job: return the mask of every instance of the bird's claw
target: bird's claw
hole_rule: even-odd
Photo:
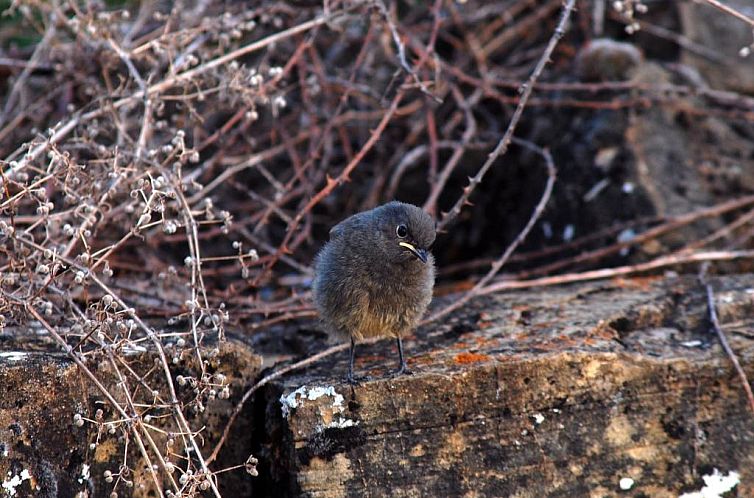
[[[414,373],[413,371],[409,369],[406,363],[402,364],[398,370],[394,371],[391,375],[391,377],[398,377],[404,375],[413,375]]]
[[[361,376],[347,375],[345,379],[346,383],[352,386],[357,386],[363,382],[368,382],[372,380],[373,380],[373,378],[369,376]]]

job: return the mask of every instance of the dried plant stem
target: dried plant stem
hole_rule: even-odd
[[[455,100],[463,111],[466,124],[466,128],[459,143],[453,149],[453,153],[434,181],[431,185],[431,192],[423,207],[428,212],[434,215],[436,211],[437,200],[447,183],[451,174],[462,158],[464,153],[477,131],[477,124],[472,111],[473,106],[477,103],[483,94],[482,89],[476,89],[470,98],[466,101],[463,96],[456,86],[452,86],[451,90]]]
[[[182,411],[175,388],[170,370],[170,366],[159,338],[151,327],[147,325],[116,293],[93,273],[89,273],[89,278],[115,301],[136,323],[142,330],[153,345],[158,356],[170,397],[172,411],[181,432],[187,434],[191,447],[202,470],[209,476],[211,473],[202,455],[201,450],[191,429]],[[89,270],[75,261],[64,256],[58,258],[69,266],[84,271]],[[15,237],[18,242],[41,251],[45,249],[32,241],[21,237]],[[215,482],[210,478],[211,489],[217,498],[221,498]],[[83,362],[77,361],[78,364]]]
[[[510,122],[503,136],[480,169],[464,189],[462,194],[450,210],[444,214],[437,227],[438,231],[442,230],[460,214],[462,208],[468,201],[475,188],[481,183],[485,175],[498,158],[506,153],[511,140],[536,83],[545,66],[550,60],[552,53],[565,32],[566,26],[575,5],[575,0],[566,0],[560,20],[542,55],[528,79],[521,87],[521,96]]]
[[[286,234],[281,243],[279,248],[274,254],[266,266],[267,270],[272,267],[288,248],[287,246],[296,230],[305,216],[320,202],[336,188],[343,183],[349,180],[349,176],[367,153],[377,142],[395,113],[404,95],[404,90],[400,89],[393,99],[390,106],[386,111],[376,128],[372,132],[369,138],[356,155],[343,169],[339,175],[335,178],[327,177],[325,186],[311,198],[297,214],[287,228]]]
[[[588,14],[568,26],[575,36],[561,39],[576,6],[575,0],[494,0],[470,9],[448,0],[397,3],[384,0],[305,2],[222,2],[203,0],[194,5],[109,2],[11,2],[8,13],[20,20],[5,37],[31,33],[31,41],[16,52],[28,60],[0,61],[0,69],[9,79],[0,130],[0,241],[0,328],[20,329],[37,318],[85,371],[102,403],[120,405],[77,418],[97,430],[97,444],[117,430],[112,492],[133,479],[132,485],[157,485],[163,495],[185,498],[218,494],[219,476],[207,467],[241,468],[217,455],[233,442],[234,421],[259,387],[344,350],[338,346],[262,374],[237,404],[217,446],[200,450],[206,433],[201,428],[215,399],[228,399],[242,369],[218,349],[227,331],[251,336],[312,318],[310,260],[329,227],[347,214],[394,199],[424,202],[425,209],[441,216],[440,228],[447,230],[473,202],[497,202],[486,195],[500,178],[493,178],[519,149],[508,150],[513,140],[543,156],[548,171],[541,198],[526,199],[534,207],[514,241],[489,260],[457,261],[456,270],[482,269],[481,280],[444,314],[476,296],[507,289],[629,275],[682,264],[750,258],[750,253],[731,251],[691,252],[728,240],[739,249],[751,244],[754,195],[675,217],[643,218],[596,229],[591,235],[523,255],[513,255],[542,214],[555,182],[555,163],[546,150],[514,137],[522,127],[537,131],[539,145],[553,141],[568,116],[552,119],[553,127],[537,125],[543,115],[579,108],[583,126],[598,109],[617,114],[658,105],[683,115],[693,127],[712,116],[749,123],[754,119],[754,99],[741,94],[685,85],[571,81],[569,59],[593,32]],[[596,268],[603,259],[709,216],[723,221],[669,255],[638,265],[538,278],[555,270]],[[460,173],[471,154],[489,154],[474,166],[465,189]],[[704,50],[671,31],[653,31],[701,54]],[[466,243],[443,245],[441,258],[461,253]],[[512,276],[499,276],[514,261],[526,264]],[[633,240],[614,241],[626,228],[638,233]],[[130,357],[130,351],[146,351],[152,362]],[[495,113],[500,109],[511,110],[503,123]],[[597,184],[605,186],[615,178],[611,172]],[[549,78],[549,58],[558,56]],[[492,211],[479,204],[473,214]],[[253,457],[244,466],[253,475]]]
[[[446,315],[462,306],[474,297],[479,295],[487,284],[493,279],[506,263],[516,249],[525,238],[541,215],[551,196],[556,178],[556,168],[549,152],[525,141],[516,140],[516,142],[538,153],[543,157],[547,171],[547,181],[542,195],[525,226],[503,253],[492,265],[488,273],[458,299],[425,319],[422,323],[432,322]]]
[[[662,235],[702,219],[718,216],[725,213],[746,207],[754,204],[754,196],[746,196],[741,198],[728,201],[709,207],[671,218],[666,222],[642,232],[632,239],[618,242],[590,251],[586,251],[570,258],[564,258],[549,264],[527,271],[521,272],[517,277],[524,278],[546,274],[574,264],[583,263],[597,260],[618,252],[624,248],[638,245],[657,238]]]
[[[122,406],[113,396],[81,359],[76,351],[70,350],[66,342],[57,332],[42,316],[33,306],[26,306],[29,312],[47,331],[64,350],[68,351],[68,354],[80,369],[92,382],[124,420],[133,420],[139,425],[140,421],[137,417],[129,415]],[[134,430],[131,431],[141,454],[149,466],[150,474],[160,497],[165,498],[162,489],[162,484],[159,479],[154,468],[151,464],[151,460],[138,431]]]
[[[754,259],[754,251],[706,251],[689,254],[679,254],[660,257],[645,263],[573,273],[527,280],[505,281],[495,283],[488,285],[479,291],[479,296],[508,290],[539,287],[619,277],[637,274],[678,265],[697,263],[708,261],[728,261],[740,259]]]
[[[707,282],[706,277],[707,264],[705,263],[700,270],[698,278],[701,285],[705,288],[707,300],[708,311],[711,325],[717,336],[723,349],[733,365],[741,381],[753,414],[754,414],[754,394],[752,391],[751,385],[745,372],[739,362],[737,356],[731,347],[723,330],[720,325],[716,309],[714,292],[711,285]]]
[[[274,34],[240,48],[222,56],[207,62],[195,68],[173,76],[151,86],[146,91],[146,96],[143,90],[113,102],[112,108],[117,109],[149,96],[155,95],[165,91],[179,84],[190,80],[210,70],[227,63],[241,56],[260,50],[285,39],[300,34],[327,23],[351,10],[360,6],[361,2],[355,2],[346,9],[339,10]],[[81,123],[90,121],[103,115],[107,109],[104,106],[100,108],[71,118],[64,124],[58,127],[46,141],[35,146],[26,153],[23,157],[12,169],[17,170],[24,168],[29,162],[37,159],[52,144],[58,142],[66,136]],[[6,163],[20,155],[23,151],[19,149],[6,159]],[[11,170],[6,170],[6,174]]]
[[[723,12],[747,23],[754,28],[754,19],[735,9],[716,0],[698,0],[703,1],[719,10]]]

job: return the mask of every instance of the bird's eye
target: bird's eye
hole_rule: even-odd
[[[406,225],[405,224],[401,224],[396,227],[396,234],[399,238],[403,238],[407,237],[408,233],[408,229]]]

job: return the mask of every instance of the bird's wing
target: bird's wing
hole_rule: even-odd
[[[352,226],[356,226],[361,225],[365,222],[369,212],[362,212],[353,215],[345,219],[336,225],[332,227],[329,233],[330,240],[340,237],[344,233],[346,228]]]

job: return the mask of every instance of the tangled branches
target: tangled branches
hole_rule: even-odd
[[[644,108],[653,103],[674,106],[691,93],[719,104],[714,112],[749,120],[754,104],[743,96],[666,84],[653,87],[639,83],[538,81],[545,64],[564,55],[555,50],[575,1],[566,2],[565,16],[558,18],[561,0],[488,2],[473,6],[439,0],[412,7],[378,1],[282,2],[250,7],[237,2],[142,3],[137,10],[109,10],[103,2],[13,1],[14,28],[3,35],[17,55],[0,63],[12,70],[0,119],[0,261],[0,332],[37,324],[75,361],[110,406],[72,415],[72,424],[96,427],[96,444],[109,435],[120,435],[124,463],[104,475],[114,492],[133,484],[138,473],[161,496],[194,496],[205,491],[220,496],[214,452],[209,460],[197,419],[215,399],[234,396],[217,355],[226,335],[259,330],[281,322],[314,316],[307,298],[311,257],[333,220],[397,196],[424,206],[439,217],[444,229],[456,223],[509,146],[524,107],[596,109]],[[510,250],[479,283],[477,293],[500,287],[492,279],[512,254]],[[552,190],[554,169],[549,151],[525,145],[547,160],[546,201]],[[622,2],[633,30],[644,3]],[[479,170],[471,158],[493,150],[498,150]],[[149,350],[156,358],[146,363],[133,354]],[[253,456],[242,469],[256,473]]]

